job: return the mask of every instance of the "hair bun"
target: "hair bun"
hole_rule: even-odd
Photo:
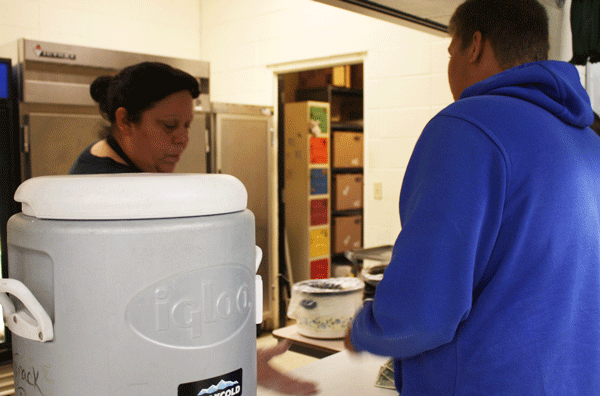
[[[112,122],[111,116],[110,105],[108,98],[108,93],[109,87],[114,78],[108,75],[98,77],[94,80],[90,86],[90,93],[93,100],[98,103],[100,112],[104,118]]]
[[[94,80],[90,86],[90,92],[92,99],[102,105],[102,104],[106,102],[107,94],[109,86],[113,79],[113,77],[109,76],[100,76]]]

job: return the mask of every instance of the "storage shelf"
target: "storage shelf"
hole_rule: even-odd
[[[328,85],[328,86],[312,88],[304,88],[297,90],[296,95],[296,101],[310,100],[329,101],[329,95],[333,94],[338,95],[358,97],[363,97],[363,89],[358,89],[350,88]]]
[[[362,215],[363,213],[363,209],[361,208],[359,209],[339,210],[332,210],[332,217],[342,217],[347,216]]]
[[[329,166],[330,152],[330,110],[329,103],[314,101],[286,103],[284,116],[285,126],[285,184],[284,193],[286,230],[288,235],[289,251],[293,278],[295,282],[311,279],[330,277],[331,230],[330,226],[331,216],[331,174]],[[320,125],[320,131],[317,137],[306,129],[306,125],[317,120]],[[318,159],[318,164],[312,161]]]
[[[331,227],[330,264],[351,264],[343,253],[336,253],[344,249],[358,249],[362,246],[364,226],[363,222],[362,191],[356,187],[360,183],[362,189],[363,180],[356,181],[348,175],[363,176],[364,139],[363,108],[363,90],[334,86],[329,86],[318,88],[305,88],[297,90],[295,99],[299,102],[308,101],[316,101],[329,103],[330,109],[330,130],[329,175],[331,179],[330,190],[331,205],[329,222]],[[335,210],[334,207],[350,209]],[[358,196],[357,191],[362,192]]]
[[[361,167],[358,167],[354,168],[331,168],[331,172],[337,174],[344,174],[363,173],[363,168]]]
[[[346,122],[335,122],[331,123],[331,130],[334,131],[346,131],[359,132],[363,132],[364,128],[362,125],[354,124],[356,123]]]
[[[333,264],[352,264],[352,262],[346,258],[345,253],[335,253],[331,255],[332,263]]]
[[[310,100],[325,102],[329,103],[331,107],[331,116],[330,125],[342,125],[353,129],[345,129],[354,131],[356,128],[360,128],[359,132],[362,132],[362,125],[357,125],[356,122],[363,119],[363,89],[357,89],[333,86],[332,85],[319,88],[303,88],[296,91],[295,101],[312,101]]]

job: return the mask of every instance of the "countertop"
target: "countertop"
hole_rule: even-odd
[[[342,351],[345,350],[343,339],[318,339],[302,336],[297,331],[297,327],[295,324],[275,330],[271,334],[278,339],[289,340],[291,343],[290,350],[319,358],[323,358]]]
[[[322,396],[355,395],[384,396],[397,396],[397,391],[375,387],[380,367],[390,358],[377,356],[366,353],[352,354],[347,351],[342,351],[299,368],[291,371],[290,374],[300,378],[317,382]],[[257,396],[279,396],[280,393],[258,387]]]

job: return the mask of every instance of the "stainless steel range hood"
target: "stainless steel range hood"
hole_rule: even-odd
[[[353,0],[313,0],[323,3],[391,22],[398,23],[411,22],[447,33],[448,23],[454,11],[465,0]],[[539,0],[548,8],[561,8],[564,4],[566,0]]]

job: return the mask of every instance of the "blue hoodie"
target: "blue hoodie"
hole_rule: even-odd
[[[589,99],[573,66],[562,62],[546,61],[522,65],[495,75],[466,89],[460,99],[443,110],[429,122],[418,141],[406,171],[400,197],[400,216],[402,229],[395,244],[392,259],[376,291],[375,298],[358,313],[351,330],[351,340],[356,349],[395,358],[396,385],[402,396],[457,395],[600,395],[600,138],[588,127],[594,121]]]

